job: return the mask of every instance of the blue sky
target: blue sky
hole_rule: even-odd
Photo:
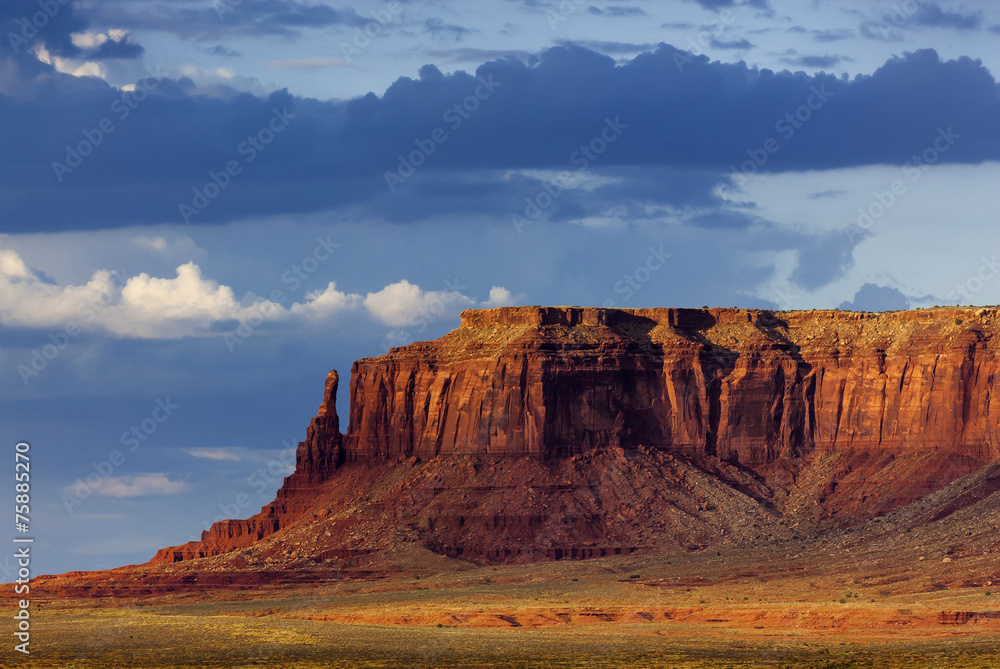
[[[249,516],[271,500],[320,398],[327,370],[341,370],[340,409],[345,418],[350,363],[411,341],[435,338],[456,326],[461,309],[516,304],[890,309],[948,304],[1000,304],[996,218],[1000,172],[1000,12],[990,2],[807,2],[708,0],[590,2],[570,0],[327,2],[284,0],[6,0],[0,6],[0,404],[4,442],[33,444],[35,563],[44,572],[110,567],[147,560],[157,548],[187,541],[218,517]]]

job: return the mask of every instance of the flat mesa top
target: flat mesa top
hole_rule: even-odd
[[[833,310],[776,311],[759,309],[723,308],[680,308],[674,307],[629,309],[615,308],[540,305],[463,311],[461,315],[462,327],[516,326],[520,325],[543,326],[609,325],[643,321],[685,329],[706,329],[718,325],[737,325],[742,324],[769,327],[791,327],[803,321],[820,321],[856,322],[874,319],[890,322],[929,323],[951,319],[982,321],[992,321],[1000,312],[997,307],[948,307],[875,313]]]

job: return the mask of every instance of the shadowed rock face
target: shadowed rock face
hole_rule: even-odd
[[[464,313],[461,327],[438,341],[414,344],[378,358],[359,360],[352,369],[350,431],[345,440],[347,460],[429,457],[456,453],[557,457],[606,446],[636,447],[640,444],[664,450],[693,452],[753,466],[819,449],[880,452],[951,450],[984,461],[998,456],[994,376],[997,366],[993,314],[977,317],[968,310],[945,310],[876,315],[834,312],[776,313],[741,310],[508,308]]]
[[[744,469],[768,484],[773,494],[803,497],[792,490],[804,469],[827,453],[824,470],[811,476],[810,501],[827,524],[844,524],[916,499],[1000,456],[997,374],[1000,316],[996,309],[942,309],[876,314],[828,311],[778,313],[735,309],[625,309],[517,307],[463,312],[461,326],[440,339],[394,349],[384,356],[359,360],[352,367],[349,431],[341,435],[335,404],[339,376],[331,371],[322,404],[297,451],[297,467],[273,501],[252,519],[217,523],[197,542],[159,552],[153,562],[167,562],[220,553],[251,544],[301,518],[344,467],[391,465],[409,457],[427,461],[440,456],[465,456],[486,460],[527,457],[548,464],[606,449],[659,453]],[[753,494],[770,505],[771,492]]]

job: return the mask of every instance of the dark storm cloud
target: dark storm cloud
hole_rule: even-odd
[[[903,310],[909,309],[909,303],[905,295],[896,289],[866,282],[857,292],[852,301],[844,301],[838,307],[843,310],[873,312]]]
[[[312,3],[294,0],[220,0],[203,6],[179,6],[166,2],[145,4],[140,11],[132,11],[121,6],[104,3],[95,3],[80,12],[98,25],[111,25],[136,31],[166,32],[185,39],[202,41],[242,35],[292,38],[300,35],[302,29],[335,26],[357,27],[372,20],[356,13],[353,8],[335,8],[322,3]]]
[[[4,55],[16,54],[25,57],[31,48],[41,42],[53,54],[66,57],[78,57],[82,50],[71,42],[71,34],[86,30],[87,22],[78,15],[73,4],[58,4],[48,12],[42,11],[37,0],[3,0],[0,4],[0,37],[3,43],[1,48]]]
[[[618,183],[562,195],[546,215],[572,211],[592,213],[633,195],[628,189],[655,189],[642,173],[661,179],[665,203],[684,207],[680,173],[691,170],[705,176],[687,187],[704,205],[714,184],[733,177],[733,170],[778,172],[906,162],[933,144],[941,131],[958,135],[939,162],[976,162],[1000,159],[997,83],[982,64],[968,59],[943,62],[929,49],[892,59],[871,75],[847,78],[773,71],[717,62],[663,45],[618,66],[613,58],[578,47],[552,47],[531,64],[510,57],[481,65],[475,73],[442,74],[435,66],[421,67],[419,79],[399,78],[381,97],[373,94],[345,102],[319,102],[279,92],[267,98],[216,90],[208,97],[188,81],[153,80],[148,98],[136,104],[96,78],[73,78],[39,65],[31,73],[1,66],[0,92],[20,85],[18,98],[0,96],[0,142],[7,158],[0,166],[0,201],[6,230],[70,229],[181,221],[180,204],[197,205],[195,188],[219,189],[189,220],[194,224],[227,221],[249,216],[313,211],[346,206],[371,207],[394,219],[417,220],[419,213],[476,208],[500,219],[526,196],[516,180],[504,181],[504,173],[541,168],[603,175],[629,172]],[[224,171],[234,161],[239,173],[227,178]],[[110,133],[98,130],[105,118],[114,126]],[[386,174],[399,176],[391,191]],[[54,162],[71,168],[57,175]],[[409,163],[421,163],[409,177]]]

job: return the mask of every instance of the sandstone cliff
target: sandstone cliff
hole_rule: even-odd
[[[573,546],[625,550],[659,541],[635,523],[655,523],[658,516],[608,507],[627,503],[598,469],[620,460],[630,475],[617,483],[666,501],[660,519],[679,509],[688,514],[706,513],[713,502],[693,489],[680,495],[677,468],[707,473],[751,506],[756,519],[794,511],[808,516],[817,528],[851,523],[917,499],[1000,456],[1000,406],[996,406],[1000,313],[994,309],[939,309],[876,314],[830,311],[787,312],[729,309],[625,309],[516,307],[463,313],[460,327],[438,340],[395,349],[385,356],[359,360],[352,366],[348,433],[341,435],[335,404],[338,374],[328,376],[324,401],[297,451],[297,467],[273,502],[252,519],[217,523],[197,542],[160,551],[153,562],[184,560],[243,548],[298,522],[313,522],[338,511],[330,504],[346,505],[344,485],[376,487],[395,477],[394,488],[333,530],[327,551],[370,551],[378,531],[399,532],[440,552],[500,561],[520,553],[504,553],[503,543],[539,546],[540,537],[559,537],[547,557],[560,557]],[[570,486],[549,499],[565,519],[556,533],[551,509],[522,495],[497,492],[516,484],[517,473],[506,463],[517,462],[540,485]],[[700,545],[710,535],[735,531],[721,517],[696,530],[664,529],[678,545]],[[398,468],[409,457],[408,465],[457,457],[471,468],[437,465],[435,486]],[[392,512],[392,495],[405,499],[409,525]],[[366,523],[368,543],[359,539],[355,523]],[[459,488],[470,490],[445,504],[442,500]]]

